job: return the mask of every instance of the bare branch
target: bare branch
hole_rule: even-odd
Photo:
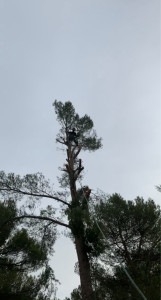
[[[81,149],[80,145],[78,150],[74,155],[74,159],[78,156],[81,150]]]
[[[62,226],[69,228],[70,228],[69,225],[66,224],[57,220],[55,220],[49,217],[41,216],[25,215],[21,216],[19,216],[17,217],[11,218],[4,222],[1,226],[2,227],[9,222],[11,222],[26,218],[33,219],[43,220],[50,221],[52,223]]]
[[[60,139],[57,138],[56,141],[64,145],[67,145],[67,142],[65,142],[65,139],[63,143]]]
[[[71,205],[67,202],[57,197],[53,196],[49,194],[40,194],[24,191],[22,191],[22,190],[10,187],[6,188],[0,188],[0,191],[3,191],[12,192],[24,195],[33,196],[33,197],[48,198],[53,199],[64,204],[68,206],[69,206]]]

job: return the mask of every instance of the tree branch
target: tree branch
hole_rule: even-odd
[[[6,224],[9,222],[11,222],[19,220],[25,218],[35,219],[42,220],[50,221],[52,223],[62,226],[69,228],[70,228],[70,226],[64,223],[57,220],[55,220],[49,217],[41,216],[25,215],[21,216],[19,216],[17,217],[11,218],[4,222],[1,226],[1,228]]]
[[[78,150],[74,155],[74,159],[78,156],[81,150],[81,149],[80,145]]]
[[[24,195],[33,196],[33,197],[48,198],[53,199],[64,204],[68,206],[69,206],[71,205],[67,202],[57,197],[53,196],[49,194],[40,194],[29,192],[24,191],[17,189],[9,187],[10,188],[0,188],[0,191],[12,192]]]
[[[66,143],[64,139],[64,142],[63,142],[57,138],[56,141],[64,145],[67,145],[67,141]]]
[[[119,235],[123,246],[124,247],[125,255],[125,259],[127,259],[127,262],[131,263],[131,259],[129,251],[128,252],[127,246],[123,238],[122,233],[122,231],[119,225],[118,227],[119,231]]]

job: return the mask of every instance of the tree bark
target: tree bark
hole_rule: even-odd
[[[85,248],[83,236],[80,236],[73,234],[74,235],[76,250],[78,259],[80,278],[82,299],[85,300],[92,300],[94,299],[91,279],[90,268],[90,264],[89,260],[88,255]],[[77,151],[74,147],[73,151],[72,151],[71,147],[70,143],[68,146],[67,153],[67,163],[68,161],[67,171],[69,175],[71,197],[73,204],[75,201],[77,193],[76,184],[77,177],[75,177],[74,163],[75,163],[77,155],[78,155],[80,151],[80,147]],[[79,160],[78,165],[78,169],[80,170],[79,175],[83,169],[81,165],[81,160]]]
[[[75,236],[75,243],[77,255],[78,259],[80,276],[81,288],[82,299],[85,300],[93,300],[94,298],[92,287],[91,277],[90,270],[90,265],[88,256],[85,250],[83,241],[82,237],[79,237]]]

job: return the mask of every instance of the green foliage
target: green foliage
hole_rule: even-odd
[[[78,289],[74,289],[71,294],[71,298],[65,298],[65,300],[82,300],[81,294],[81,290],[79,285]]]
[[[70,101],[64,103],[64,104],[60,101],[55,100],[53,104],[57,118],[61,126],[60,132],[57,137],[62,143],[66,143],[64,142],[67,141],[67,134],[68,130],[72,129],[73,127],[76,128],[79,135],[79,145],[81,145],[82,149],[85,150],[94,151],[102,147],[101,138],[98,138],[96,133],[93,129],[94,124],[90,117],[87,115],[82,116],[84,117],[79,117]]]
[[[73,234],[79,237],[82,236],[84,236],[85,224],[86,223],[88,223],[89,217],[88,207],[86,202],[86,198],[84,197],[82,189],[81,189],[77,191],[77,194],[74,200],[71,201],[71,203],[70,207],[66,210],[66,214],[68,215],[69,225]]]
[[[127,277],[123,271],[120,267],[116,267],[115,270],[114,275],[110,275],[105,268],[98,264],[93,275],[94,279],[93,283],[95,291],[96,297],[99,300],[105,299],[117,300],[121,299],[126,300],[141,300],[142,298],[137,291],[131,284]],[[160,298],[160,284],[159,273],[157,277],[149,276],[150,274],[146,274],[146,271],[141,264],[140,269],[138,269],[138,273],[134,273],[126,264],[127,271],[131,274],[133,279],[137,284],[148,300],[154,299],[159,300]],[[149,277],[151,277],[150,279],[149,281]]]
[[[21,177],[20,175],[16,175],[13,173],[6,174],[4,171],[0,171],[0,187],[1,199],[8,200],[10,196],[10,198],[15,201],[21,201],[23,197],[27,195],[28,196],[28,200],[32,200],[31,205],[31,207],[34,203],[34,199],[33,196],[37,196],[36,200],[41,199],[42,195],[49,194],[53,195],[52,187],[51,189],[50,184],[48,180],[46,180],[43,174],[39,172],[35,174],[26,174],[25,176]]]
[[[161,192],[161,185],[159,185],[157,186],[156,187],[159,192]]]
[[[64,104],[60,101],[55,100],[53,104],[54,108],[55,108],[55,112],[57,116],[57,120],[66,128],[70,127],[74,127],[74,124],[75,120],[79,118],[78,116],[79,115],[75,113],[75,110],[71,102],[69,101]]]
[[[84,241],[84,245],[86,252],[96,257],[100,255],[104,250],[105,246],[103,242],[102,236],[93,218],[91,218],[89,210],[87,201],[89,201],[85,195],[85,194],[88,189],[88,187],[87,186],[82,189],[77,190],[77,195],[73,201],[71,202],[71,206],[66,211],[67,216],[68,214],[69,225],[74,236],[81,237]]]
[[[84,236],[85,240],[86,249],[87,253],[91,253],[89,254],[93,256],[93,257],[97,257],[101,255],[100,254],[104,252],[105,248],[105,245],[103,240],[102,235],[97,226],[94,220],[91,220],[90,224],[86,227]]]
[[[49,281],[51,280],[55,281],[55,278],[53,276],[52,270],[48,267],[49,269],[48,271],[47,269],[38,276],[37,277],[33,276],[29,276],[24,272],[17,272],[14,270],[10,271],[5,269],[2,274],[2,272],[0,272],[0,295],[1,299],[12,300],[16,299],[17,300],[51,300],[50,295],[45,291],[47,290],[49,285]]]
[[[22,253],[22,257],[23,263],[25,260],[25,265],[28,264],[28,269],[30,264],[34,268],[37,264],[40,268],[40,263],[41,261],[42,265],[47,258],[46,248],[42,250],[41,244],[34,240],[36,239],[29,237],[29,236],[26,229],[23,228],[23,229],[16,231],[13,237],[11,237],[8,243],[7,249],[10,250],[10,248],[12,252],[17,252],[17,253],[21,252]]]
[[[82,209],[78,206],[76,207],[75,207],[69,210],[68,216],[69,224],[70,227],[73,234],[74,235],[78,236],[79,237],[83,235],[84,233],[83,215]]]
[[[12,200],[8,200],[10,201],[5,201],[5,203],[0,202],[0,216],[1,214],[0,222],[0,226],[2,226],[5,221],[5,220],[14,218],[15,217],[17,212],[15,202]],[[5,240],[7,240],[13,227],[13,222],[7,222],[9,223],[5,224],[5,230],[3,230],[3,226],[1,231],[0,229],[0,248],[5,242]]]
[[[29,235],[33,232],[29,230],[30,234],[28,233],[27,228],[22,228],[22,224],[20,222],[16,223],[11,219],[18,216],[18,210],[14,201],[13,200],[9,200],[4,202],[0,202],[0,213],[1,217],[0,222],[0,298],[5,299],[30,300],[51,300],[47,297],[49,281],[51,280],[56,281],[52,270],[48,265],[48,252],[45,246],[42,248],[41,242],[37,236],[35,230],[35,237]],[[39,275],[35,277],[30,275],[30,271],[31,272],[39,270]],[[42,295],[42,288],[44,291]]]
[[[125,201],[119,194],[114,194],[105,202],[101,202],[100,205],[96,205],[97,218],[104,221],[101,222],[103,230],[108,238],[113,238],[115,235],[115,240],[117,244],[121,243],[124,238],[127,242],[127,249],[132,249],[136,243],[136,235],[141,243],[141,246],[146,248],[148,245],[148,240],[150,244],[153,236],[155,233],[155,239],[159,238],[158,227],[155,227],[154,225],[157,219],[159,222],[160,212],[159,206],[156,206],[153,200],[149,199],[146,203],[142,198],[137,197],[134,201]],[[120,249],[118,252],[124,251]],[[142,238],[141,242],[139,238]],[[153,228],[153,230],[150,229]]]
[[[154,299],[159,300],[160,298],[160,273],[161,269],[160,262],[160,242],[161,230],[160,207],[156,205],[154,201],[150,199],[146,201],[142,198],[138,197],[133,201],[126,201],[118,194],[114,194],[108,197],[101,195],[99,204],[98,201],[99,196],[98,195],[94,214],[98,221],[101,228],[106,236],[108,243],[99,251],[97,256],[91,251],[89,252],[92,262],[92,270],[91,275],[95,298],[98,300],[139,300],[141,297],[131,283],[121,267],[118,263],[116,257],[119,257],[122,262],[135,282],[148,300]],[[95,223],[91,223],[89,227],[87,227],[86,233],[89,246],[91,240],[97,244],[97,227],[92,228],[92,224],[95,227]],[[75,300],[74,295],[78,296],[78,300],[82,299],[79,290],[75,289],[71,295],[70,300]],[[103,242],[102,240],[98,240],[98,242]],[[98,257],[96,261],[95,257]]]
[[[116,263],[111,253],[111,248],[114,252],[126,266],[127,269],[138,286],[148,299],[159,299],[160,265],[160,251],[159,246],[161,230],[160,229],[160,208],[150,199],[145,202],[143,198],[138,197],[133,201],[125,201],[119,194],[114,194],[106,200],[96,205],[96,212],[102,229],[108,240],[111,245],[110,249],[107,247],[108,255],[107,259],[105,254],[102,260],[106,260],[108,264],[112,263],[113,267],[113,275],[105,271],[99,271],[100,266],[97,267],[96,278],[98,275],[98,291],[103,290],[111,295],[111,299],[141,299],[137,292],[129,282],[128,279],[121,268]],[[106,286],[110,287],[107,290]]]

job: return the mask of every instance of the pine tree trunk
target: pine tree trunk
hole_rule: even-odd
[[[90,266],[89,259],[85,250],[83,241],[81,237],[75,237],[75,242],[78,259],[79,265],[80,279],[81,283],[81,287],[82,299],[85,300],[92,300],[94,299],[92,287],[91,277],[90,270]]]
[[[75,243],[78,260],[79,266],[80,279],[81,285],[81,289],[82,299],[85,300],[92,300],[94,299],[93,294],[92,284],[91,280],[90,267],[89,259],[86,251],[83,239],[83,237],[73,234],[75,239]],[[75,158],[73,157],[74,153],[75,152],[72,153],[70,144],[69,144],[67,152],[67,157],[68,165],[67,170],[69,175],[70,185],[70,189],[72,201],[74,204],[76,195],[77,195],[76,184],[74,177],[74,166]]]

